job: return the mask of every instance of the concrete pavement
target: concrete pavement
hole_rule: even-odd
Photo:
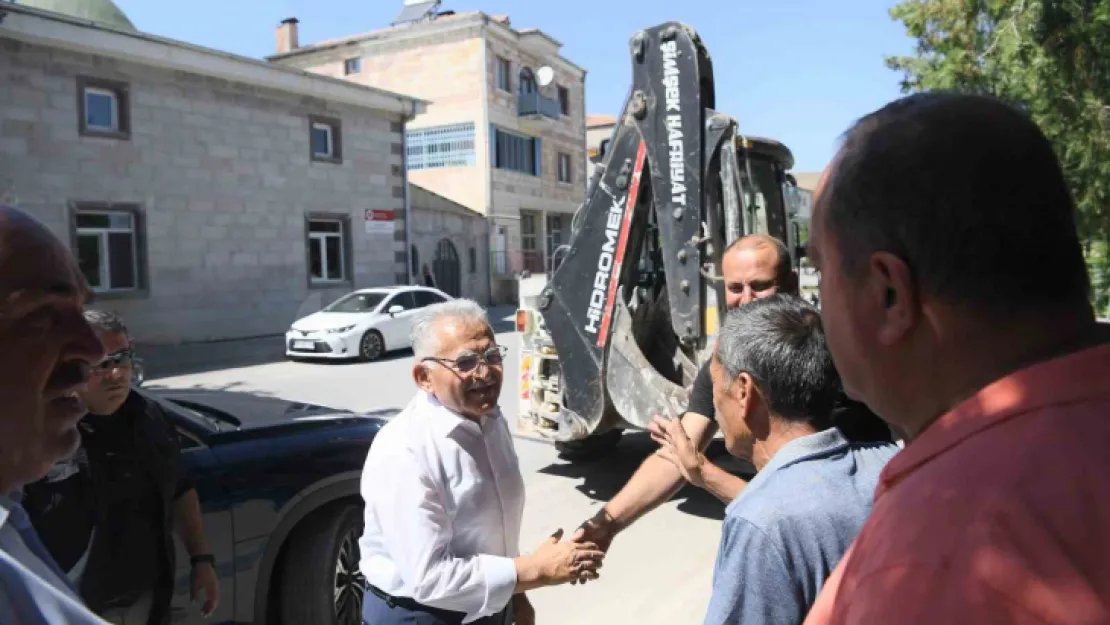
[[[700,624],[710,595],[712,572],[724,506],[703,491],[689,487],[658,510],[639,521],[615,540],[604,566],[601,579],[584,586],[566,586],[530,592],[540,623],[547,625],[577,625],[585,623],[652,625]],[[148,388],[203,388],[275,396],[354,410],[374,410],[403,407],[412,396],[411,351],[393,353],[374,363],[316,363],[286,362],[280,355],[280,338],[276,358],[262,341],[239,354],[224,355],[221,361],[232,365],[217,369],[198,361],[192,373],[167,377],[148,374]],[[559,459],[552,445],[518,436],[516,444],[526,485],[527,499],[521,539],[521,551],[529,552],[559,527],[568,533],[616,493],[655,446],[645,434],[628,434],[611,457],[598,462],[573,464]],[[504,415],[515,425],[518,409],[513,374],[508,374],[501,398]],[[508,348],[507,372],[517,371],[519,340],[514,331],[499,332],[497,340]],[[511,309],[491,310],[500,330],[511,330]],[[177,368],[182,369],[191,362],[183,358]]]

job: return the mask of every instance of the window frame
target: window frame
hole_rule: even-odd
[[[353,283],[353,258],[351,224],[350,214],[318,212],[312,212],[305,215],[304,231],[306,282],[309,289],[327,289],[339,287],[350,287]],[[311,226],[313,222],[336,222],[340,224],[340,264],[343,274],[340,279],[316,279],[312,274],[312,248],[311,243],[313,239],[321,239],[321,251],[325,256],[321,261],[321,268],[326,274],[326,246],[322,241],[337,233],[312,233]]]
[[[69,223],[70,247],[75,259],[79,260],[79,252],[78,243],[80,236],[90,234],[82,231],[87,229],[78,228],[77,219],[80,214],[127,214],[131,217],[132,253],[135,265],[134,270],[135,287],[118,289],[100,287],[90,288],[99,300],[136,299],[146,299],[149,295],[149,263],[146,232],[146,215],[141,205],[137,203],[115,203],[99,201],[71,201],[69,205]],[[109,256],[106,266],[110,268],[111,261]],[[107,229],[97,234],[107,234]],[[107,270],[101,266],[102,275]]]
[[[343,63],[344,76],[357,75],[361,74],[361,63],[362,57],[360,56],[345,58]],[[352,62],[355,68],[352,72],[351,68]]]
[[[557,152],[557,181],[566,184],[573,184],[573,169],[570,154],[563,152]],[[565,164],[565,172],[564,169],[564,162]]]
[[[342,164],[342,127],[339,119],[335,118],[312,115],[309,118],[308,131],[308,144],[311,161],[325,163]],[[316,153],[314,145],[313,134],[317,126],[327,126],[329,131],[331,154],[326,156]]]
[[[491,139],[491,162],[493,169],[511,172],[524,175],[542,177],[542,138],[506,130],[493,124],[492,128],[493,132]],[[531,172],[508,166],[508,162],[514,159],[510,157],[520,154],[527,165],[529,161],[531,165]],[[523,145],[522,149],[515,153],[510,145],[509,140],[521,141]],[[504,143],[508,153],[502,154],[500,149],[502,145],[501,136],[508,137]]]
[[[496,55],[495,83],[498,90],[507,93],[513,93],[512,88],[512,68],[510,60],[500,55]]]
[[[131,139],[131,104],[129,94],[130,88],[127,82],[82,75],[78,75],[77,80],[77,107],[79,136],[127,140]],[[89,127],[87,120],[87,93],[91,90],[109,93],[114,97],[115,103],[114,116],[117,128],[113,130],[107,130],[96,127]]]

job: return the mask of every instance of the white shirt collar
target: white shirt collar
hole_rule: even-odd
[[[443,405],[433,394],[421,390],[417,391],[414,401],[419,402],[418,408],[427,415],[436,433],[442,436],[448,436],[461,426],[475,434],[481,435],[487,429],[492,420],[502,418],[499,406],[493,414],[483,415],[478,422],[459,414]]]

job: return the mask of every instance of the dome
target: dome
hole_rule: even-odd
[[[33,8],[64,14],[75,18],[89,20],[103,25],[121,30],[136,31],[135,27],[123,12],[110,0],[16,0],[16,3]]]

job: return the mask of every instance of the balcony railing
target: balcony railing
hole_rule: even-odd
[[[554,120],[559,120],[561,116],[560,104],[557,100],[546,97],[537,92],[518,95],[518,115],[522,117],[533,117],[540,116],[547,117]]]
[[[541,250],[514,250],[510,251],[491,251],[490,271],[494,278],[500,278],[516,277],[525,271],[534,274],[540,274],[545,273],[545,262]]]

